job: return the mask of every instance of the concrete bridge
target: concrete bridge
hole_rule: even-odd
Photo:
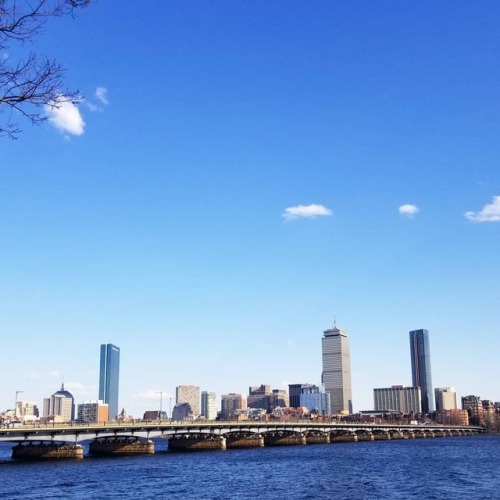
[[[445,437],[474,435],[484,431],[481,427],[461,426],[340,423],[330,423],[299,420],[297,421],[273,421],[269,422],[253,421],[224,422],[214,421],[199,422],[153,421],[140,421],[128,423],[115,423],[109,422],[85,424],[39,424],[0,429],[0,440],[16,443],[13,449],[13,458],[24,459],[83,458],[83,450],[82,441],[90,441],[88,453],[95,455],[154,454],[154,444],[151,438],[167,438],[169,450],[223,450],[229,448],[238,448],[304,444],[346,442]]]

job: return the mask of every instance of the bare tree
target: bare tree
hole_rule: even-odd
[[[92,0],[0,0],[0,115],[4,115],[0,124],[0,135],[16,138],[20,131],[18,122],[19,116],[36,125],[46,119],[43,113],[44,106],[56,106],[64,101],[76,102],[79,92],[63,89],[63,75],[64,69],[58,62],[37,54],[33,50],[28,51],[24,59],[12,61],[8,51],[16,44],[23,48],[37,37],[49,18],[74,14],[75,9],[86,7]]]

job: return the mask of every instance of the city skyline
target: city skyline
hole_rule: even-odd
[[[16,142],[0,137],[0,329],[3,333],[0,398],[3,407],[13,407],[17,389],[26,399],[40,401],[64,384],[79,401],[94,400],[99,391],[96,346],[109,342],[121,347],[120,408],[139,416],[145,408],[158,409],[162,391],[166,408],[178,384],[193,384],[218,394],[246,393],[249,384],[263,382],[279,389],[300,381],[320,385],[319,333],[336,318],[350,333],[352,391],[354,411],[372,407],[374,387],[411,386],[407,332],[422,325],[432,333],[432,375],[434,387],[455,387],[458,396],[474,394],[500,401],[498,353],[500,346],[500,235],[499,54],[500,3],[456,1],[451,8],[435,2],[272,2],[257,0],[250,2],[148,2],[137,16],[137,4],[124,2],[119,11],[109,2],[93,2],[75,17],[60,17],[49,22],[32,47],[63,65],[68,88],[80,89],[84,98],[36,128],[21,122],[23,130]],[[468,370],[471,329],[474,336],[474,356],[482,361],[475,371]],[[124,43],[133,27],[135,44]],[[258,366],[259,378],[248,377]]]

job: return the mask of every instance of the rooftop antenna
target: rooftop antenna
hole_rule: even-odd
[[[336,315],[334,315],[334,329],[336,326]]]

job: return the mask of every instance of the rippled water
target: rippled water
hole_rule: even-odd
[[[10,444],[0,443],[0,498],[19,499],[139,499],[159,498],[228,499],[258,498],[273,499],[282,497],[296,499],[380,499],[384,498],[463,499],[500,499],[500,436],[485,436],[349,443],[340,443],[239,450],[174,453],[164,451],[164,442],[157,445],[159,452],[151,456],[107,458],[88,458],[78,461],[20,463],[10,460]]]

